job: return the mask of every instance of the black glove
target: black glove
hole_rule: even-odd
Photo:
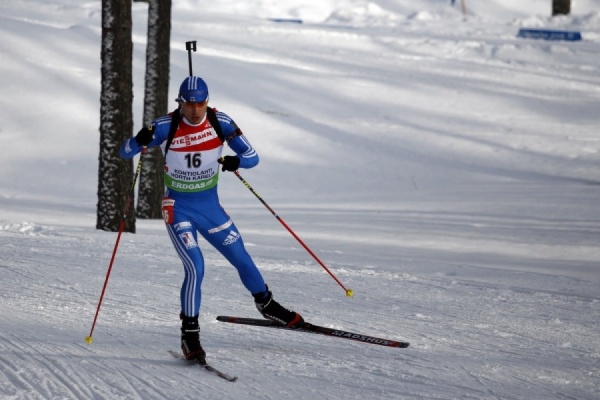
[[[241,161],[239,157],[235,156],[231,156],[227,155],[227,156],[222,157],[218,162],[223,165],[222,170],[223,171],[230,171],[234,172],[235,171],[239,168],[240,162]]]
[[[154,136],[154,128],[151,124],[149,127],[145,127],[141,129],[135,137],[136,142],[141,146],[146,146],[153,140]]]

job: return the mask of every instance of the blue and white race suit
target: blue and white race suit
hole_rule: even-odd
[[[266,286],[261,274],[246,250],[241,236],[235,225],[220,204],[217,191],[220,166],[217,161],[221,156],[224,144],[219,138],[206,116],[200,124],[193,125],[181,116],[178,128],[166,156],[164,180],[165,184],[165,197],[163,201],[163,214],[169,236],[183,264],[185,275],[181,290],[181,310],[185,316],[199,316],[201,301],[201,285],[204,274],[204,259],[198,243],[198,232],[226,258],[237,270],[243,284],[252,295],[266,291]],[[240,159],[240,168],[252,168],[258,164],[259,157],[232,119],[223,112],[216,113],[225,141]],[[154,137],[148,147],[161,146],[164,152],[171,124],[171,116],[167,115],[153,121]],[[131,159],[143,149],[133,137],[122,143],[119,156],[126,159]]]

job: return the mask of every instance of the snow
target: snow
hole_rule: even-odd
[[[193,71],[206,79],[211,90],[211,104],[234,117],[262,158],[258,167],[240,173],[354,294],[351,299],[232,174],[221,176],[221,199],[278,300],[316,324],[412,343],[408,349],[394,349],[305,334],[223,324],[214,320],[217,315],[259,316],[232,267],[206,243],[201,244],[207,261],[201,321],[203,344],[215,366],[240,378],[233,384],[181,363],[166,352],[179,347],[179,288],[184,273],[161,222],[137,220],[137,234],[122,237],[91,345],[86,344],[117,234],[95,230],[100,82],[100,1],[4,0],[0,5],[0,118],[0,271],[0,397],[4,399],[291,399],[313,397],[329,399],[600,399],[600,137],[598,133],[600,96],[600,0],[573,0],[572,15],[550,18],[550,0],[466,2],[468,16],[463,17],[459,2],[424,0],[306,0],[297,2],[181,0],[174,2],[170,94],[172,98],[188,70],[185,41],[198,40]],[[134,2],[134,109],[136,132],[142,123],[147,4]],[[577,30],[584,36],[582,42],[559,42],[516,38],[519,27]],[[301,19],[303,23],[274,23],[277,19]]]

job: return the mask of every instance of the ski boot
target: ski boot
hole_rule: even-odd
[[[184,357],[189,360],[197,360],[202,364],[206,363],[206,354],[201,345],[199,334],[200,330],[198,320],[198,316],[192,317],[181,315],[182,324],[181,331],[181,346]]]
[[[267,287],[267,291],[253,295],[255,300],[255,304],[259,312],[266,318],[277,322],[287,327],[296,328],[301,327],[304,323],[304,321],[300,314],[285,308],[276,301],[273,298],[272,292]]]

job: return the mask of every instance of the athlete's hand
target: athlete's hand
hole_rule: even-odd
[[[149,127],[145,127],[141,129],[135,137],[136,142],[141,146],[146,146],[153,140],[154,136],[154,128],[151,124]]]
[[[239,157],[235,156],[231,156],[227,155],[219,159],[218,162],[223,165],[222,170],[223,171],[230,171],[234,172],[235,171],[239,168],[240,162],[241,161]]]

